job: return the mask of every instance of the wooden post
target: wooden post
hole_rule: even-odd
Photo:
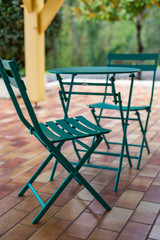
[[[29,96],[31,100],[32,101],[36,103],[39,101],[44,100],[45,96],[45,85],[44,81],[45,63],[45,45],[44,32],[40,33],[39,32],[39,26],[38,15],[39,13],[42,9],[44,5],[44,0],[33,0],[33,10],[30,14],[25,7],[25,9],[24,13],[25,21],[25,27],[24,25],[25,33],[25,64],[26,70],[27,88]]]
[[[27,88],[29,96],[32,101],[36,103],[42,100],[44,100],[45,96],[45,84],[44,80],[45,66],[45,31],[65,0],[47,0],[44,5],[44,0],[23,0],[24,6],[24,23],[25,45],[25,64],[26,70]]]

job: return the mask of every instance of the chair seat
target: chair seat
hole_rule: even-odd
[[[46,136],[47,137],[52,141],[55,142],[71,140],[79,138],[89,137],[90,136],[94,136],[98,134],[103,134],[108,133],[112,130],[105,129],[94,124],[82,116],[78,116],[74,118],[71,118],[61,119],[54,122],[52,121],[46,122],[46,124],[40,123],[40,125],[41,129]]]
[[[88,105],[90,108],[94,108],[107,109],[116,110],[120,110],[119,105],[116,105],[104,103],[97,103]],[[130,111],[147,110],[149,109],[149,106],[131,106],[130,109]],[[127,111],[127,106],[123,106],[123,111]]]

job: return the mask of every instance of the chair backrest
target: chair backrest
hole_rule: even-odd
[[[156,74],[157,67],[158,55],[157,53],[153,53],[131,54],[118,54],[110,53],[108,56],[108,62],[107,66],[119,66],[121,65],[123,67],[131,67],[131,66],[136,68],[141,69],[142,72],[152,72],[153,74],[152,81],[152,85],[150,102],[150,106],[151,106],[153,98],[154,89]]]
[[[27,90],[24,82],[21,78],[19,73],[19,69],[15,61],[13,60],[4,60],[0,59],[0,73],[5,84],[12,101],[18,115],[23,124],[28,128],[31,133],[33,132],[36,137],[43,142],[43,143],[47,141],[48,143],[48,138],[44,135],[42,131],[39,123],[37,118],[30,101],[26,90]],[[30,120],[28,121],[26,117],[24,115],[22,109],[14,92],[14,88],[18,88],[21,96],[26,107]]]

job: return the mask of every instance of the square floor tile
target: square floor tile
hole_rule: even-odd
[[[118,238],[118,240],[138,240],[138,239],[142,240],[146,240],[146,238],[148,234],[151,227],[150,225],[140,224],[142,223],[137,223],[129,221]]]

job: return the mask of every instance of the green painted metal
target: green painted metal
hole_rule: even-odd
[[[26,191],[30,188],[35,196],[42,206],[42,208],[36,217],[34,218],[33,223],[37,223],[43,216],[73,178],[79,183],[83,185],[95,198],[108,212],[111,208],[106,202],[95,190],[83,177],[79,172],[80,169],[85,163],[90,156],[95,150],[98,146],[102,140],[102,134],[110,133],[110,130],[99,127],[97,125],[90,122],[82,116],[67,119],[67,114],[69,103],[65,104],[66,110],[66,115],[64,119],[61,119],[54,122],[50,121],[45,123],[39,123],[33,108],[29,99],[25,85],[21,78],[19,74],[18,67],[15,61],[10,60],[8,61],[0,59],[0,73],[3,79],[8,91],[17,113],[20,119],[27,129],[28,129],[29,133],[35,136],[49,152],[48,156],[37,170],[24,186],[19,193],[18,196],[23,196]],[[55,161],[53,169],[49,180],[52,181],[53,179],[57,164],[60,163],[66,170],[69,174],[57,190],[45,204],[37,192],[32,185],[36,179],[44,169],[54,156],[55,157]],[[86,147],[87,150],[81,158],[75,167],[71,164],[67,158],[61,153],[61,148],[64,143],[69,140],[73,140]],[[30,119],[30,123],[27,119],[23,114],[20,106],[14,93],[14,87],[18,88],[29,115]],[[80,139],[84,139],[88,137],[93,137],[96,136],[96,141],[90,147],[83,143]],[[70,97],[65,98],[63,93],[62,97],[66,102],[66,99],[70,100]],[[9,70],[13,77],[8,76],[8,72],[5,70]],[[72,86],[69,91],[72,92]]]
[[[52,170],[49,181],[53,181],[55,172],[57,167],[58,163],[57,159],[56,159],[53,167]]]
[[[31,184],[29,183],[28,185],[31,190],[32,190],[33,194],[34,194],[41,205],[43,208],[45,205],[45,204],[38,193],[37,192]]]
[[[110,152],[104,151],[94,151],[94,155],[95,154],[101,155],[99,154],[104,155],[119,157],[121,156],[121,153]],[[130,154],[130,159],[138,159],[138,156],[131,156]],[[82,152],[86,152],[86,150],[84,149],[78,149],[78,151]],[[127,154],[123,154],[123,157],[126,158],[127,158]],[[90,167],[92,167],[92,164],[90,164]],[[122,143],[121,144],[122,146]]]
[[[116,67],[109,66],[99,67],[95,66],[93,67],[76,67],[58,68],[49,70],[50,73],[61,74],[71,74],[73,76],[74,74],[74,76],[82,74],[110,74],[127,73],[131,73],[139,71],[139,68],[126,67],[119,67],[119,66],[115,68]]]
[[[94,108],[105,109],[117,110],[120,110],[119,105],[114,105],[106,103],[101,102],[99,103],[92,104],[93,109]],[[148,104],[147,106],[132,106],[130,107],[130,111],[142,110],[146,110],[148,108]],[[123,111],[127,111],[127,106],[123,106]],[[108,117],[107,115],[106,118]],[[98,119],[98,116],[97,117]]]
[[[127,157],[130,166],[132,166],[131,159],[129,152],[126,135],[127,127],[129,117],[129,113],[132,91],[133,86],[134,74],[132,74],[141,70],[137,68],[125,67],[117,67],[119,66],[113,67],[108,66],[104,67],[79,67],[63,68],[53,69],[49,70],[50,73],[54,73],[58,76],[57,79],[59,81],[61,89],[60,92],[60,97],[62,105],[64,112],[64,116],[68,118],[69,106],[71,99],[71,95],[86,95],[103,96],[103,100],[102,103],[97,103],[102,105],[100,113],[97,117],[94,113],[94,106],[92,109],[93,116],[97,125],[97,128],[101,127],[99,123],[102,113],[105,102],[106,97],[112,97],[116,109],[120,110],[120,115],[119,120],[120,118],[122,122],[123,134],[123,139],[121,145],[121,153],[113,153],[106,151],[108,150],[102,151],[94,151],[95,154],[101,154],[113,156],[119,156],[120,158],[119,168],[116,168],[115,171],[117,171],[117,177],[114,190],[117,190],[121,169],[121,166],[123,161],[123,157]],[[121,105],[121,98],[120,93],[116,92],[115,79],[117,73],[126,73],[130,74],[131,80],[131,84],[128,105],[126,108],[127,114],[125,118],[123,108]],[[105,74],[107,79],[104,79],[104,83],[92,82],[85,80],[85,82],[80,81],[76,81],[75,76],[83,74]],[[93,91],[89,92],[79,90],[80,91],[74,91],[74,85],[77,86],[104,86],[104,92],[98,92]],[[87,150],[86,146],[79,144],[85,149],[80,149],[76,146],[77,140],[73,142],[73,146],[77,157],[81,160],[79,152],[86,152]],[[114,170],[106,166],[95,165],[91,164],[85,164],[85,166],[95,167],[105,169],[109,169]],[[63,74],[71,74],[71,81],[63,81]],[[110,148],[109,144],[104,133],[102,136],[106,144],[107,148]],[[93,137],[92,143],[93,145],[95,141],[95,137]],[[64,86],[70,86],[69,91]],[[111,92],[108,91],[108,87],[111,87]],[[124,154],[124,148],[126,148],[126,154]],[[88,158],[87,162],[90,163],[90,158]],[[76,118],[80,121],[82,119]],[[88,127],[92,127],[89,124]],[[84,129],[81,128],[82,132]],[[83,122],[86,124],[86,121]]]
[[[125,127],[127,126],[126,124],[128,124],[129,113],[131,98],[132,93],[131,93],[133,86],[134,75],[133,74],[133,78],[131,82],[130,93],[129,95],[130,97],[128,101],[128,109],[127,111],[128,115],[126,115],[127,123],[125,123],[124,119],[123,110],[122,102],[120,92],[118,95],[118,101],[120,110],[121,122],[123,130],[123,135],[127,136],[126,135],[126,133],[124,133]],[[123,136],[124,137],[125,145],[126,149],[127,157],[130,167],[132,167],[132,163],[131,161],[128,147],[127,138]],[[123,139],[122,141],[122,147],[123,145]],[[124,156],[124,151],[123,154]]]
[[[93,95],[97,96],[95,95],[100,96],[105,96],[103,95],[109,96],[113,96],[113,94],[109,93],[104,94],[106,93],[92,92],[71,92],[70,94],[79,95]],[[65,93],[69,94],[69,92],[67,90]]]
[[[112,90],[115,106],[118,102],[116,93],[115,84],[115,76],[113,76],[109,79],[111,82]]]
[[[124,123],[124,118],[123,111],[122,102],[120,93],[118,93],[118,100],[117,98],[115,99],[114,97],[114,102],[115,104],[119,103],[119,107],[118,108],[120,112],[120,117],[122,124],[123,133],[123,137],[121,147],[121,152],[119,156],[120,156],[119,165],[117,172],[117,175],[114,190],[115,191],[117,190],[120,176],[123,160],[124,157],[127,156],[130,167],[132,167],[131,159],[130,156],[127,141],[126,135],[127,131],[128,120],[129,116],[129,112],[131,101],[132,92],[133,88],[133,83],[135,75],[133,73],[130,75],[131,79],[130,92],[129,91],[128,104],[127,109],[125,122]],[[96,120],[95,111],[92,110],[91,112]],[[115,87],[112,87],[112,90],[114,94],[115,97],[115,92],[116,92]],[[110,80],[114,83],[115,79],[113,76]],[[126,148],[126,156],[124,153],[124,148]],[[91,107],[92,107],[92,105],[88,105]],[[115,154],[113,153],[112,153],[113,155]],[[99,125],[99,122],[98,123]],[[103,152],[102,153],[103,155]]]
[[[153,73],[150,100],[148,104],[149,105],[131,106],[130,107],[130,111],[135,112],[136,117],[138,118],[130,118],[127,120],[138,121],[139,123],[140,129],[142,133],[142,141],[140,145],[138,144],[128,144],[128,146],[131,146],[140,147],[140,149],[137,166],[137,170],[139,169],[143,151],[143,148],[146,148],[148,153],[150,152],[146,137],[146,135],[151,109],[153,98],[154,89],[156,73],[157,66],[158,54],[154,53],[156,54],[109,54],[108,57],[108,62],[107,66],[112,67],[132,67],[139,68],[142,72],[144,71],[151,72]],[[90,105],[90,107],[102,109],[100,115],[94,116],[100,120],[102,117],[102,114],[103,109],[119,110],[120,112],[119,105],[115,105],[106,103],[106,96],[104,96],[103,102]],[[144,123],[144,127],[143,127],[139,111],[143,111],[142,110],[147,112],[147,115],[146,120]],[[127,106],[123,106],[123,111],[127,111]],[[107,116],[102,118],[112,118],[112,117]],[[113,118],[113,119],[117,119],[119,118],[114,117]],[[148,62],[149,61],[152,63],[148,64]],[[126,61],[130,62],[126,64]],[[135,159],[137,159],[137,156],[135,156]],[[131,157],[134,158],[134,156]]]
[[[124,150],[125,145],[126,147],[126,142],[127,128],[129,115],[129,111],[131,103],[131,99],[133,87],[133,84],[135,76],[133,72],[130,76],[131,78],[131,84],[129,94],[127,109],[126,116],[126,120],[124,126],[122,126],[123,128],[123,137],[122,142],[121,153],[119,162],[119,166],[117,175],[115,184],[114,191],[116,191],[118,186],[120,175],[122,167],[123,160]],[[130,159],[130,158],[128,160],[131,168],[132,165]],[[122,108],[120,108],[120,111],[122,111]],[[127,156],[128,158],[128,154],[127,152]],[[122,113],[123,115],[123,112]]]
[[[95,131],[91,129],[85,127],[84,125],[80,124],[81,123],[72,118],[68,118],[67,121],[68,123],[73,125],[73,126],[77,127],[82,131],[90,134],[95,133]]]
[[[70,102],[71,94],[73,86],[73,83],[75,75],[73,73],[71,80],[71,84],[69,90],[67,99],[66,104],[65,108],[66,106],[66,112],[68,113],[68,111]],[[68,115],[67,113],[67,118],[68,116]]]
[[[54,166],[53,166],[49,181],[53,181],[54,176],[58,163],[57,159],[55,159]],[[64,140],[62,143],[62,141],[58,143],[56,147],[57,147],[58,150],[60,150],[62,146],[65,142]],[[50,123],[53,123],[53,122],[50,121]],[[51,124],[51,125],[52,125],[53,124]]]
[[[18,194],[18,196],[23,196],[26,191],[28,190],[29,186],[30,183],[31,185],[40,174],[47,165],[51,160],[53,157],[54,156],[53,153],[50,153],[49,156],[48,156],[37,170],[29,180],[24,186]]]
[[[140,113],[136,110],[135,116],[136,114],[137,116],[137,118],[139,122],[140,127],[142,134],[144,137],[144,142],[146,144],[142,146],[147,148],[148,155],[150,152],[147,140],[145,136],[146,133],[143,127],[143,125],[140,117]],[[137,145],[136,145],[134,146],[139,146]]]
[[[99,120],[96,118],[95,114],[95,110],[93,107],[91,111],[93,116],[95,120],[95,121],[100,128]],[[102,135],[107,147],[108,147],[108,150],[110,148],[109,144],[105,136],[106,135]],[[93,143],[95,138],[94,137],[92,142]],[[101,112],[100,113],[101,115]],[[88,162],[89,162],[89,161],[88,160]]]
[[[95,83],[87,82],[88,83],[82,82],[74,82],[74,85],[78,85],[82,86],[80,85],[85,86],[95,86]],[[96,86],[106,86],[106,83],[96,83]],[[63,86],[67,85],[71,85],[73,83],[69,82],[66,82],[66,80],[63,84]],[[110,86],[112,85],[108,83],[108,86]]]
[[[92,168],[103,169],[107,170],[118,171],[118,168],[111,167],[107,166],[104,166],[92,164]],[[76,165],[79,163],[75,162],[69,162],[73,164],[71,165]],[[85,164],[82,166],[89,167],[90,167],[90,164]]]

